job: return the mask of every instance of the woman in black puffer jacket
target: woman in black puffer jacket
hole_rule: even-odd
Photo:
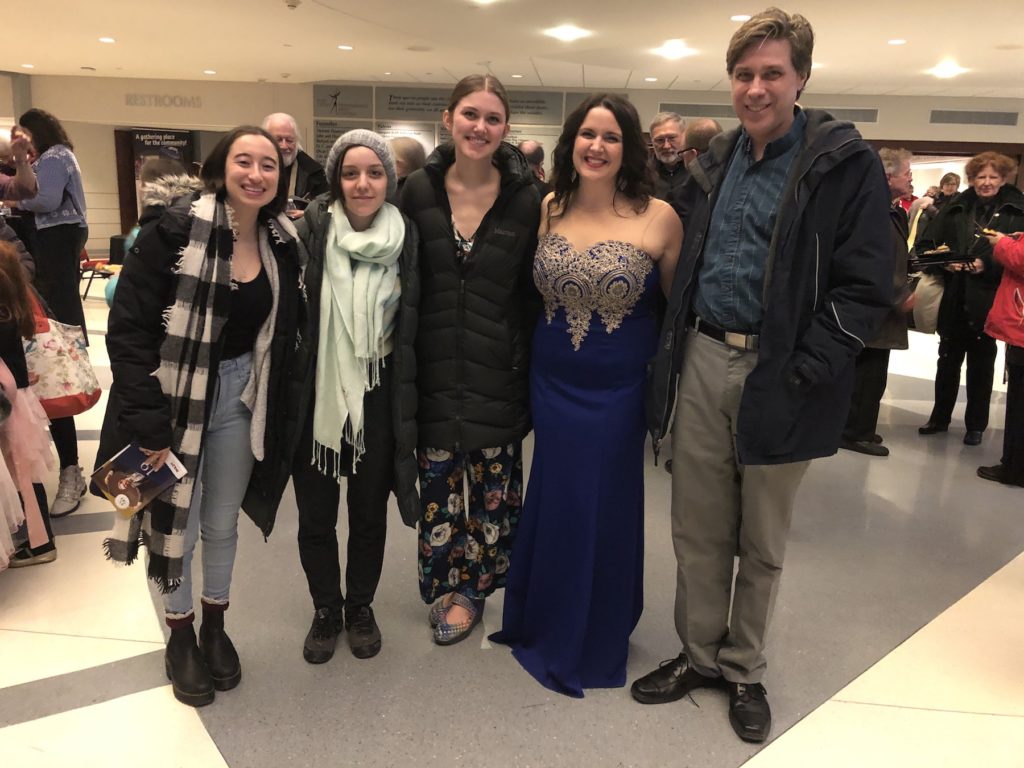
[[[539,305],[531,274],[541,207],[530,168],[519,151],[503,141],[509,130],[509,103],[503,87],[493,76],[469,75],[456,85],[443,118],[453,141],[435,149],[424,168],[408,176],[400,206],[420,230],[419,260],[422,289],[416,345],[421,513],[419,555],[421,597],[429,604],[435,642],[446,646],[467,637],[481,617],[486,596],[504,585],[521,504],[522,480],[521,442],[530,429],[528,398],[528,346]],[[469,477],[468,514],[464,494],[465,476]]]
[[[1024,229],[1024,194],[1008,181],[1015,177],[1016,163],[1007,156],[987,151],[970,159],[964,168],[971,187],[955,197],[941,210],[917,243],[918,253],[946,244],[953,253],[972,256],[974,260],[969,269],[956,265],[943,273],[945,285],[938,315],[939,353],[935,383],[935,404],[927,423],[919,428],[919,434],[928,435],[947,431],[959,390],[961,365],[967,356],[967,392],[965,445],[979,445],[988,424],[997,342],[983,330],[1002,274],[1002,266],[992,257],[992,247],[982,232],[988,230],[1010,234]]]

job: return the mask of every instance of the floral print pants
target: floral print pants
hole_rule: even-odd
[[[423,448],[418,451],[421,504],[418,568],[422,599],[428,604],[450,592],[458,592],[470,598],[483,598],[505,585],[513,540],[521,512],[523,475],[521,443],[512,443],[505,446],[465,452]],[[465,477],[469,478],[468,507],[465,503]]]

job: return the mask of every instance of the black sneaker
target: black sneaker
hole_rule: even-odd
[[[329,661],[333,656],[338,636],[344,630],[344,621],[341,611],[323,607],[316,610],[312,624],[304,642],[303,656],[306,661],[312,664],[320,664]]]
[[[357,658],[363,659],[370,658],[379,653],[382,643],[380,630],[375,620],[373,610],[368,606],[362,606],[346,612],[346,618],[348,641],[352,654]]]
[[[729,718],[736,734],[745,742],[760,743],[766,741],[771,729],[771,715],[764,686],[759,683],[729,683],[730,693]]]

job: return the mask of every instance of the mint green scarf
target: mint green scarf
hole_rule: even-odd
[[[340,451],[342,438],[353,447],[353,470],[365,450],[363,407],[365,393],[379,385],[382,361],[393,347],[392,338],[400,295],[398,259],[404,244],[405,222],[398,209],[385,202],[369,228],[360,232],[353,230],[340,202],[336,201],[332,206],[325,247],[316,372],[313,432],[314,442],[314,462],[323,473],[338,478],[340,474]]]

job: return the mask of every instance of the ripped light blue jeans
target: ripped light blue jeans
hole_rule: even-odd
[[[196,544],[201,534],[203,579],[202,596],[207,603],[223,604],[228,601],[233,567],[237,546],[237,526],[239,510],[254,464],[250,441],[251,412],[240,398],[250,374],[252,354],[246,353],[238,357],[221,361],[212,401],[209,405],[198,479],[193,492],[186,531],[183,558],[183,582],[179,588],[163,598],[165,611],[171,617],[184,617],[193,612],[191,565]]]

